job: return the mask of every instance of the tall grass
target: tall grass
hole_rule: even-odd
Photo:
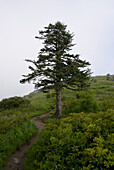
[[[11,129],[5,133],[1,133],[0,136],[0,170],[2,170],[4,167],[8,158],[12,153],[13,152],[17,149],[19,149],[22,145],[23,144],[28,141],[29,141],[30,138],[36,133],[38,129],[37,128],[32,121],[28,120],[27,120],[21,125],[16,124],[15,126],[16,127]]]

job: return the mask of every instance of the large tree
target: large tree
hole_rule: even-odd
[[[33,66],[28,66],[31,71],[28,75],[24,75],[24,77],[20,82],[22,83],[29,82],[31,79],[35,85],[35,88],[39,89],[46,90],[54,89],[56,92],[56,110],[55,117],[57,117],[61,116],[62,107],[61,96],[61,92],[63,87],[73,90],[82,90],[83,88],[88,86],[89,79],[90,75],[91,74],[89,69],[84,67],[90,66],[90,62],[83,61],[80,59],[78,54],[74,55],[75,54],[70,54],[69,52],[74,44],[72,44],[74,34],[66,30],[67,26],[60,22],[56,22],[54,25],[50,24],[41,31],[39,31],[39,36],[34,37],[39,39],[43,41],[43,43],[44,47],[42,48],[38,54],[37,60],[36,61],[30,60],[25,60],[33,64]]]

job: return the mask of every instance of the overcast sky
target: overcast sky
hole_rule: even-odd
[[[23,60],[26,59],[36,59],[38,54],[39,50],[42,46],[38,39],[35,39],[35,36],[38,35],[38,30],[41,30],[50,23],[54,24],[55,22],[60,21],[66,24],[68,29],[75,34],[74,41],[77,45],[73,47],[73,53],[81,54],[81,58],[86,60],[90,62],[93,75],[106,75],[107,73],[114,74],[114,0],[0,0],[0,100],[4,98],[15,96],[22,96],[28,94],[34,90],[34,86],[31,84],[26,84],[22,85],[19,82],[23,74],[28,74],[28,63]]]

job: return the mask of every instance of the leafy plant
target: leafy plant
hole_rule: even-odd
[[[28,151],[26,159],[24,169],[26,170],[31,169],[38,169],[42,170],[47,169],[53,169],[51,170],[58,169],[62,170],[65,169],[77,169],[81,170],[81,169],[85,170],[90,169],[90,170],[97,169],[106,169],[111,170],[114,164],[113,149],[113,121],[114,119],[113,114],[113,110],[110,110],[106,112],[92,113],[88,114],[82,113],[77,114],[73,113],[69,116],[63,119],[58,121],[52,120],[46,127],[42,132],[40,136],[38,141]]]
[[[0,111],[8,109],[17,108],[21,106],[24,106],[22,107],[29,105],[30,103],[30,101],[24,98],[20,97],[10,97],[12,98],[4,99],[0,102]]]
[[[63,115],[69,115],[70,113],[77,112],[75,113],[86,112],[86,113],[95,112],[95,113],[98,112],[100,110],[100,106],[99,103],[95,98],[92,93],[88,92],[80,92],[82,93],[78,94],[78,99],[74,98],[76,99],[72,99],[67,102],[67,107],[66,105],[63,109]]]

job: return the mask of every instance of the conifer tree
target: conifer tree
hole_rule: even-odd
[[[32,80],[35,85],[35,88],[39,89],[46,90],[54,89],[56,93],[56,110],[55,117],[60,117],[61,115],[62,108],[61,95],[62,88],[67,88],[73,90],[81,90],[89,85],[90,71],[90,69],[86,68],[87,69],[83,69],[91,64],[90,63],[79,59],[79,55],[70,54],[69,52],[74,45],[75,44],[72,44],[74,34],[66,30],[67,26],[62,23],[58,21],[54,25],[50,24],[41,31],[39,31],[39,38],[38,36],[34,37],[39,39],[43,41],[44,46],[40,51],[38,54],[37,60],[36,61],[30,60],[25,60],[33,64],[33,66],[28,66],[31,71],[28,75],[24,75],[24,78],[19,82],[23,83],[28,82]]]

